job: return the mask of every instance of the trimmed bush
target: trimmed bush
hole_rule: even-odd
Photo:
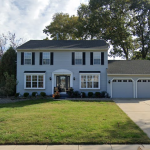
[[[37,93],[38,92],[32,92],[32,96],[35,97]]]
[[[19,97],[19,93],[15,93],[15,97]]]
[[[41,92],[40,94],[43,98],[44,96],[45,98],[46,94],[45,92]]]
[[[88,92],[88,96],[89,98],[93,97],[93,92]]]
[[[95,96],[96,98],[100,98],[101,96],[100,92],[95,92]]]
[[[28,97],[29,95],[30,94],[26,92],[22,95],[25,97]]]
[[[75,98],[79,98],[80,97],[80,93],[77,91],[76,90],[73,94]]]
[[[82,98],[85,98],[86,97],[86,93],[85,92],[81,92],[82,94]]]
[[[101,97],[104,98],[105,98],[105,94],[108,93],[106,91],[102,91],[101,93]]]

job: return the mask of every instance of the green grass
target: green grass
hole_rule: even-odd
[[[115,144],[140,143],[150,143],[150,140],[144,132],[128,118],[126,114],[113,102],[94,102],[72,101],[63,101],[41,100],[34,100],[30,101],[19,102],[12,104],[0,104],[0,144],[102,144],[111,143]]]

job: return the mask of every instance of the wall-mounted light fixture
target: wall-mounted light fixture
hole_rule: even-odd
[[[75,77],[72,79],[75,80]]]
[[[51,76],[50,78],[49,76],[49,80],[52,80]]]
[[[109,85],[110,84],[110,80],[108,80]]]

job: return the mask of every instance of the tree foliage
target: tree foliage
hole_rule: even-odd
[[[6,72],[4,73],[5,81],[5,85],[4,86],[0,88],[0,92],[1,91],[5,94],[3,95],[7,95],[8,98],[8,95],[14,94],[14,91],[16,90],[14,90],[17,83],[15,78],[14,75],[10,75]]]
[[[51,25],[46,26],[44,30],[42,31],[46,34],[53,40],[57,40],[57,38],[60,40],[75,40],[79,39],[77,34],[78,32],[78,27],[77,29],[78,23],[78,17],[74,16],[71,16],[70,18],[69,14],[60,13],[56,13],[53,17],[53,19],[52,23],[49,24]],[[58,38],[57,36],[58,34]]]

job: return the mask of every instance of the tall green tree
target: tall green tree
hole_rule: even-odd
[[[53,17],[53,21],[47,26],[45,28],[43,31],[48,36],[53,40],[57,40],[57,34],[60,41],[61,40],[72,40],[81,39],[77,37],[78,27],[77,29],[78,23],[78,17],[74,16],[71,16],[70,18],[69,14],[60,13],[56,13]]]
[[[138,46],[138,48],[141,53],[141,55],[142,59],[146,59],[146,57],[148,53],[150,50],[150,0],[131,0],[132,4],[130,8],[134,13],[133,19],[134,21],[134,25],[132,29],[132,32],[135,37],[136,37],[136,41]]]
[[[16,77],[16,63],[17,55],[15,50],[11,47],[4,53],[4,54],[1,60],[0,65],[0,79],[3,78],[5,72],[6,72],[10,75],[14,75],[15,79]]]
[[[127,58],[125,59],[129,59],[130,55],[134,49],[134,46],[131,31],[130,33],[130,29],[133,23],[130,9],[130,2],[127,0],[90,0],[89,5],[90,10],[93,15],[90,16],[97,16],[96,20],[94,21],[98,22],[96,24],[98,31],[97,29],[97,33],[99,33],[99,36],[108,41],[113,45],[113,49],[110,51],[110,55],[113,56],[121,56]]]

